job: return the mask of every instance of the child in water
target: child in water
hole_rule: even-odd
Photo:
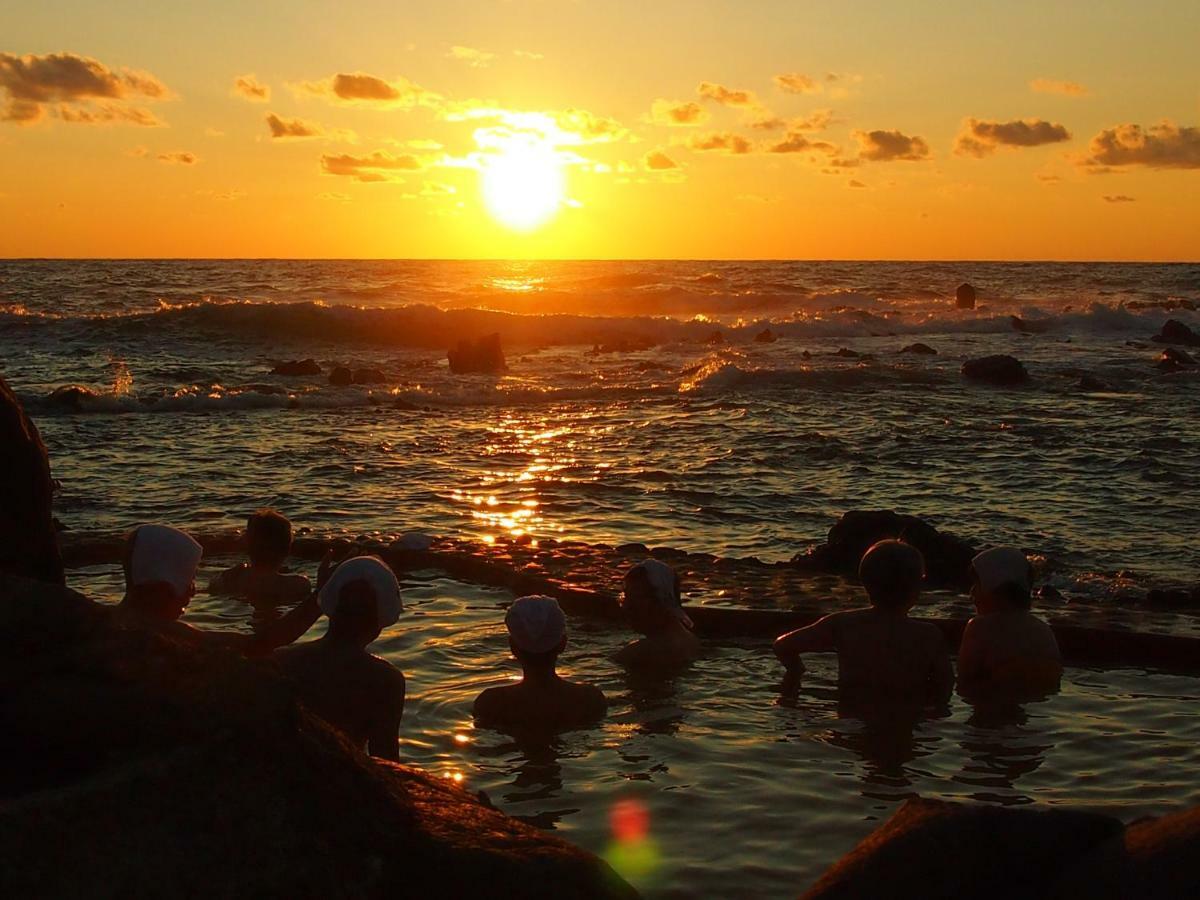
[[[978,614],[967,624],[960,647],[958,670],[962,690],[967,693],[992,690],[1043,693],[1057,689],[1062,672],[1061,656],[1054,634],[1049,625],[1031,613],[1032,572],[1028,560],[1019,549],[999,546],[977,555],[971,563],[972,597]]]
[[[607,708],[607,701],[600,689],[592,685],[571,682],[559,676],[556,670],[556,660],[567,644],[566,620],[556,600],[546,596],[533,595],[519,598],[510,606],[505,618],[510,648],[522,667],[523,677],[517,684],[488,688],[479,695],[474,704],[474,716],[483,725],[505,728],[528,728],[557,731],[583,727],[603,717]]]
[[[273,509],[260,509],[247,518],[246,537],[249,562],[237,565],[219,574],[210,585],[210,591],[241,597],[253,603],[275,606],[296,604],[310,594],[310,581],[303,575],[282,572],[282,567],[291,550],[292,540],[292,525],[285,516]]]
[[[701,655],[701,643],[693,631],[693,623],[682,608],[680,580],[673,568],[657,559],[648,559],[631,568],[626,574],[621,605],[629,625],[644,636],[618,651],[616,660],[631,669],[655,669],[670,670],[687,664]]]
[[[953,688],[953,674],[949,653],[941,630],[935,625],[910,619],[907,614],[919,598],[924,572],[924,559],[914,547],[897,540],[884,540],[870,547],[860,561],[859,575],[871,605],[865,608],[833,613],[808,626],[783,635],[774,642],[774,652],[791,674],[803,673],[802,653],[835,651],[838,655],[839,686],[844,690],[870,696],[882,695],[945,701]]]

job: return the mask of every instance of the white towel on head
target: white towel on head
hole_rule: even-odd
[[[658,602],[689,629],[694,627],[693,622],[682,608],[680,595],[677,589],[677,574],[671,566],[656,559],[648,558],[633,568],[641,568],[645,573],[654,595]]]
[[[555,598],[541,595],[529,595],[516,599],[506,612],[505,623],[513,644],[517,649],[530,653],[545,653],[555,648],[566,635],[566,619]]]
[[[197,570],[203,551],[202,546],[189,535],[174,527],[158,524],[147,524],[138,527],[134,533],[130,565],[130,584],[135,586],[157,583],[166,583],[181,597],[189,593],[195,580]]]
[[[1032,584],[1032,569],[1024,553],[1015,547],[997,547],[985,551],[974,557],[971,564],[982,588],[989,592],[1007,583],[1013,583],[1028,591]]]
[[[360,556],[341,562],[318,594],[318,604],[323,613],[331,617],[335,614],[343,587],[355,581],[365,581],[372,591],[376,601],[378,622],[381,628],[389,626],[397,621],[403,608],[399,584],[393,572],[382,560],[374,556]]]

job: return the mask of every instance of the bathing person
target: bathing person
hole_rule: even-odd
[[[519,598],[510,606],[505,618],[511,651],[522,666],[523,678],[517,684],[488,688],[474,702],[474,716],[483,725],[513,728],[561,731],[585,726],[605,716],[607,701],[598,687],[564,680],[556,671],[556,660],[567,644],[566,620],[556,600],[550,597],[534,595]]]
[[[366,650],[383,629],[397,622],[402,606],[399,584],[391,569],[375,556],[359,556],[343,562],[318,591],[319,608],[329,617],[328,632],[321,638],[279,650],[273,655],[281,670],[294,682],[305,705],[374,757],[399,760],[398,732],[405,700],[405,678],[397,668]]]
[[[924,574],[924,561],[918,550],[900,540],[884,540],[869,548],[860,562],[859,575],[871,604],[868,608],[833,613],[808,626],[783,635],[774,642],[774,652],[792,676],[805,670],[799,654],[808,652],[837,651],[838,658],[840,688],[866,695],[946,700],[953,686],[953,674],[948,650],[941,630],[934,624],[912,620],[907,615],[918,599]]]
[[[166,525],[146,524],[136,528],[127,537],[123,562],[126,592],[117,609],[118,619],[125,625],[155,630],[184,639],[225,646],[249,656],[262,655],[299,638],[318,619],[319,611],[314,597],[306,598],[288,613],[256,634],[201,631],[179,620],[196,592],[195,577],[203,551],[201,545],[183,531]],[[327,560],[321,565],[327,571]]]
[[[680,580],[673,568],[657,559],[648,559],[631,568],[626,574],[621,606],[630,627],[644,636],[618,651],[615,659],[630,668],[667,670],[680,667],[697,658],[701,651],[701,643],[693,631],[693,623],[682,608]]]
[[[958,673],[963,692],[993,690],[1043,693],[1057,689],[1062,672],[1061,656],[1054,634],[1049,625],[1031,613],[1032,570],[1024,554],[1017,548],[997,547],[977,555],[971,563],[972,597],[978,614],[970,620],[964,632],[959,652]]]
[[[306,598],[312,590],[309,581],[304,575],[287,573],[281,570],[290,552],[292,543],[292,526],[289,520],[274,509],[260,509],[247,518],[246,537],[249,562],[237,565],[219,574],[210,585],[210,592],[230,594],[244,598],[253,603],[262,603],[274,606],[295,604]]]

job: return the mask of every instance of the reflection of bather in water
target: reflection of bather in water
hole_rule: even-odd
[[[793,676],[804,671],[801,653],[837,651],[840,694],[844,699],[890,697],[920,702],[944,700],[953,688],[953,673],[943,634],[935,625],[908,619],[908,612],[918,599],[924,571],[923,559],[916,549],[900,541],[888,540],[874,544],[863,556],[858,573],[871,601],[871,607],[830,614],[813,624],[778,637],[774,645],[776,655]]]
[[[557,674],[556,661],[567,644],[566,620],[556,600],[543,596],[525,596],[517,599],[510,607],[505,618],[511,650],[522,666],[523,676],[520,683],[485,689],[474,702],[474,715],[481,724],[506,730],[521,729],[556,731],[584,727],[603,717],[608,705],[602,692],[595,686],[567,681]]]
[[[284,616],[253,635],[202,631],[179,621],[195,592],[195,576],[203,552],[200,544],[184,532],[169,526],[150,524],[137,527],[127,538],[123,566],[127,592],[117,608],[118,618],[124,625],[152,629],[189,640],[201,640],[210,645],[223,645],[249,656],[263,655],[302,636],[320,616],[315,597],[308,597]]]
[[[399,758],[398,731],[405,702],[405,680],[403,674],[389,663],[365,650],[386,627],[396,622],[402,609],[399,585],[392,571],[377,557],[363,556],[342,562],[318,591],[320,608],[329,618],[328,632],[319,639],[276,651],[275,658],[282,671],[295,682],[303,702],[310,710],[347,735],[358,746],[367,748],[372,756],[395,760]]]
[[[301,601],[309,595],[311,588],[308,580],[304,575],[282,572],[282,567],[291,551],[292,537],[292,525],[286,517],[272,509],[260,509],[249,517],[245,533],[249,562],[237,565],[219,574],[210,585],[210,592],[228,594],[243,598],[254,604],[291,605]]]
[[[1030,802],[1028,797],[1014,791],[1018,779],[1038,770],[1052,746],[1033,724],[1027,708],[1030,704],[1016,702],[1012,697],[984,696],[967,698],[973,709],[961,745],[968,757],[955,781],[975,787],[972,799],[983,802],[998,802],[1004,804],[1018,804]]]
[[[648,559],[628,570],[624,580],[624,590],[621,605],[630,626],[644,636],[624,647],[616,654],[616,660],[628,668],[646,671],[669,672],[680,668],[698,657],[701,651],[700,641],[692,631],[692,622],[682,609],[680,583],[677,573],[669,566],[655,559]]]

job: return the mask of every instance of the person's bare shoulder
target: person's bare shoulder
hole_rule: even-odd
[[[488,688],[481,692],[473,704],[473,714],[476,719],[483,721],[493,721],[501,717],[507,706],[507,694],[511,689],[507,686],[498,686],[496,687]]]
[[[607,712],[607,698],[599,687],[589,684],[573,684],[577,694],[579,707],[587,718],[600,718]]]

